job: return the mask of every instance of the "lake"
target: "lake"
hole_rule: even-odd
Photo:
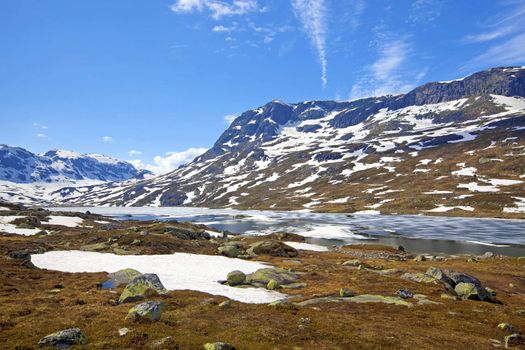
[[[59,211],[89,211],[93,213],[110,216],[116,219],[153,220],[169,220],[188,221],[204,224],[215,229],[241,234],[266,234],[274,232],[286,232],[297,233],[307,237],[308,242],[329,246],[349,244],[369,244],[402,245],[409,251],[416,253],[481,254],[487,251],[512,256],[525,256],[525,220],[516,220],[480,218],[443,217],[414,215],[331,214],[293,211],[268,211],[225,209],[215,209],[187,207],[63,207],[49,209]]]

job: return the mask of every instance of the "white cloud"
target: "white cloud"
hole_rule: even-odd
[[[321,79],[323,87],[325,87],[327,83],[327,64],[328,64],[326,52],[326,9],[324,0],[292,0],[292,3],[294,10],[296,16],[302,24],[305,31],[317,52],[319,61],[321,66]]]
[[[525,33],[522,33],[511,38],[499,44],[493,46],[483,53],[484,54],[479,55],[470,61],[464,68],[471,68],[479,66],[505,65],[522,64],[525,62]]]
[[[258,5],[257,0],[233,0],[229,1],[219,0],[178,0],[169,7],[174,13],[184,13],[201,12],[206,11],[210,12],[212,18],[217,20],[226,16],[243,15],[248,13],[262,10]]]
[[[222,25],[217,25],[219,26],[214,26],[212,29],[213,32],[222,33],[226,32],[227,34],[235,29],[232,27],[226,27]]]
[[[176,169],[181,165],[186,164],[192,161],[193,159],[207,151],[207,148],[190,148],[186,150],[179,152],[169,152],[164,156],[157,156],[153,158],[154,164],[145,164],[140,160],[130,160],[129,162],[133,165],[138,169],[146,169],[151,171],[157,174],[162,174],[167,173]]]
[[[427,23],[431,22],[437,19],[441,14],[442,0],[417,0],[412,3],[410,12],[409,19],[413,24]]]
[[[115,140],[110,136],[104,136],[101,138],[103,142],[112,142]]]
[[[509,5],[505,10],[490,17],[488,19],[485,23],[481,24],[481,27],[487,29],[479,33],[468,35],[462,39],[467,43],[475,43],[492,41],[512,34],[518,32],[523,31],[523,24],[525,20],[525,3],[521,2],[515,2],[511,1],[506,4]]]
[[[406,38],[396,38],[386,33],[386,35],[381,35],[378,45],[378,57],[376,61],[366,67],[362,76],[352,88],[350,95],[351,99],[382,95],[403,93],[408,91],[415,87],[424,77],[427,71],[425,68],[419,69],[407,68],[409,56],[413,49]]]
[[[38,133],[36,136],[40,138],[47,138],[47,135],[43,133]]]
[[[135,156],[142,155],[142,152],[140,151],[134,150],[130,150],[129,152],[128,150],[128,155],[131,156]]]
[[[224,121],[229,125],[238,117],[235,115],[227,115],[225,116],[224,117]]]

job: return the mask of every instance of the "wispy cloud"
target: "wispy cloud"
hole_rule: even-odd
[[[511,38],[502,43],[493,46],[483,53],[472,59],[465,68],[470,67],[484,65],[502,65],[523,64],[525,61],[525,33],[522,33]]]
[[[258,4],[256,0],[234,0],[230,1],[216,0],[178,0],[169,7],[174,13],[185,13],[208,11],[213,19],[218,20],[224,17],[238,15],[243,15],[249,13],[264,10]]]
[[[114,141],[113,137],[109,136],[104,136],[101,138],[103,142],[112,142]]]
[[[516,1],[507,2],[507,7],[505,10],[490,17],[483,23],[480,26],[483,31],[474,34],[470,34],[464,37],[463,41],[467,43],[475,43],[492,41],[524,30],[523,24],[525,21],[525,3]]]
[[[128,150],[128,155],[134,157],[132,156],[137,156],[142,155],[142,152],[140,151],[134,150],[130,150],[129,152]]]
[[[38,133],[36,136],[40,138],[47,138],[47,135],[43,133]]]
[[[190,148],[184,151],[176,152],[169,152],[164,155],[166,156],[156,156],[153,160],[154,164],[145,164],[140,160],[134,160],[128,161],[138,169],[146,169],[151,171],[157,174],[162,174],[167,173],[176,169],[180,166],[188,163],[192,161],[193,159],[207,151],[207,148]]]
[[[505,7],[502,11],[491,16],[481,25],[482,31],[478,33],[469,35],[463,38],[463,42],[471,44],[480,43],[492,43],[485,51],[468,61],[462,68],[464,70],[471,70],[476,68],[497,65],[504,65],[523,64],[525,61],[525,28],[522,23],[525,23],[525,3],[522,1],[509,0],[504,2]]]
[[[350,95],[350,99],[391,94],[403,93],[413,88],[423,79],[426,74],[426,68],[416,70],[410,67],[408,63],[408,58],[413,50],[412,46],[406,38],[396,38],[389,35],[381,35],[381,39],[378,42],[378,57],[373,63],[365,67],[362,75],[353,86]]]
[[[229,125],[238,117],[235,115],[227,115],[225,116],[224,117],[224,121]]]
[[[321,68],[321,80],[324,88],[327,84],[327,68],[328,62],[327,58],[326,45],[327,26],[326,21],[326,6],[324,0],[292,0],[292,3],[294,10],[296,16],[302,24],[305,31],[317,52],[318,57]]]
[[[435,21],[441,14],[442,0],[415,0],[412,4],[409,17],[409,22],[416,24],[427,23]]]

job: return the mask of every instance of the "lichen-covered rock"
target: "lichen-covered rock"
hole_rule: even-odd
[[[227,281],[228,285],[233,286],[235,286],[240,285],[244,283],[246,279],[246,276],[242,271],[236,270],[229,273],[228,273],[227,277]]]
[[[234,242],[228,242],[218,248],[218,253],[225,256],[232,258],[236,258],[240,255],[242,255],[246,252],[240,247],[240,245]]]
[[[108,246],[106,243],[102,242],[100,243],[96,243],[92,244],[84,245],[80,247],[80,250],[85,251],[100,251],[104,250],[109,247]]]
[[[406,273],[401,276],[402,280],[403,279],[412,281],[420,283],[435,283],[436,281],[437,280],[433,277],[422,273]]]
[[[132,302],[142,300],[146,295],[163,294],[169,293],[165,288],[156,274],[145,274],[135,278],[129,283],[127,285],[123,291],[119,299],[119,303],[123,303]]]
[[[138,271],[133,269],[127,268],[128,269],[123,269],[109,274],[108,277],[109,277],[108,281],[104,282],[111,286],[109,287],[111,288],[115,288],[120,286],[121,285],[130,283],[134,279],[142,275],[142,273]]]
[[[269,290],[275,290],[280,288],[281,286],[276,280],[272,279],[268,282],[268,283],[266,287]]]
[[[164,228],[164,232],[171,235],[184,240],[209,240],[211,237],[209,233],[202,229],[195,229],[188,227],[168,226]]]
[[[259,255],[267,255],[279,257],[295,257],[298,255],[298,251],[294,248],[280,241],[270,240],[258,242],[251,244],[247,251],[248,254]]]
[[[507,334],[513,334],[520,333],[518,328],[508,323],[501,323],[499,324],[498,324],[497,328],[501,330]]]
[[[216,343],[206,343],[203,348],[206,350],[236,350],[235,346],[231,345],[231,344],[219,342],[214,342]]]
[[[379,303],[392,304],[401,306],[412,307],[413,304],[402,299],[398,297],[375,295],[370,295],[364,294],[351,297],[323,297],[311,299],[304,301],[296,303],[295,305],[302,306],[309,306],[324,303],[334,302],[339,303],[343,302],[360,303]]]
[[[348,288],[342,287],[339,292],[340,297],[353,297],[354,295],[354,293]]]
[[[425,273],[425,275],[429,276],[433,278],[438,281],[442,282],[449,289],[453,289],[456,283],[446,274],[444,270],[434,267],[429,267]]]
[[[251,284],[259,284],[266,287],[270,280],[275,280],[279,285],[283,285],[290,284],[296,282],[299,278],[298,274],[284,269],[278,268],[264,268],[256,271],[246,276],[246,283]]]
[[[78,328],[69,328],[46,336],[39,341],[38,345],[42,347],[48,347],[65,348],[76,345],[80,345],[87,344],[88,340],[85,334]]]
[[[426,257],[423,255],[416,255],[418,256],[414,257],[413,261],[419,262],[426,261]]]
[[[128,312],[126,319],[136,320],[147,320],[156,321],[160,320],[162,314],[164,310],[164,304],[154,301],[149,301],[137,305],[131,308]]]
[[[463,299],[479,300],[483,301],[487,299],[491,300],[492,296],[481,286],[473,283],[459,282],[454,288],[454,290],[459,297]]]

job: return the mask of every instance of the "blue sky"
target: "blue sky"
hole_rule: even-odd
[[[127,160],[133,160],[158,172],[167,171],[211,145],[228,125],[229,117],[276,99],[292,102],[316,99],[351,99],[364,96],[404,92],[425,82],[455,79],[489,67],[525,64],[525,1],[507,0],[230,0],[155,0],[140,1],[118,0],[2,0],[0,7],[0,142],[24,147],[38,153],[57,147],[87,153],[101,153]]]

